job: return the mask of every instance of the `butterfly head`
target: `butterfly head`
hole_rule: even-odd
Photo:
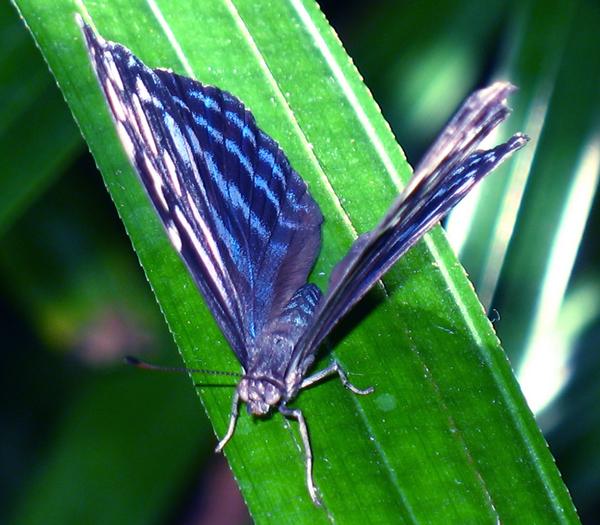
[[[250,376],[246,376],[240,382],[237,388],[240,399],[246,404],[248,412],[253,415],[260,416],[265,415],[282,400],[282,395],[285,390],[284,386],[271,378],[263,376],[256,377]]]

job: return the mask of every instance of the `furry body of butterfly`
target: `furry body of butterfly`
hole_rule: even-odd
[[[240,400],[252,415],[263,416],[276,407],[285,417],[297,419],[305,451],[306,482],[313,503],[321,504],[312,473],[312,454],[306,422],[301,411],[286,406],[301,389],[337,373],[345,387],[357,394],[366,395],[374,389],[360,390],[351,384],[337,362],[307,378],[319,346],[339,320],[371,289],[384,273],[482,179],[511,153],[525,145],[527,138],[519,133],[491,150],[476,151],[479,142],[510,114],[505,100],[514,88],[509,83],[498,82],[470,96],[416,168],[412,179],[375,229],[360,236],[334,270],[326,294],[307,281],[320,245],[321,212],[301,177],[293,170],[279,145],[256,125],[254,117],[241,101],[229,93],[166,70],[148,68],[131,51],[119,44],[105,40],[78,17],[93,68],[105,97],[121,141],[173,245],[182,258],[245,372],[233,396],[229,428],[216,449],[220,451],[234,434]]]

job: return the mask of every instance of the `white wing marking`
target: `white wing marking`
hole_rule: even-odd
[[[142,134],[145,140],[150,146],[153,155],[158,155],[158,149],[147,119],[142,107],[140,101],[139,97],[134,93],[131,97],[133,104],[134,109],[138,120],[141,125]]]
[[[163,184],[160,175],[157,171],[153,165],[151,160],[148,156],[144,154],[144,161],[148,172],[153,182],[154,188],[159,197],[160,203],[168,213],[169,208],[163,192]]]
[[[205,268],[208,273],[212,283],[216,286],[223,302],[226,305],[229,301],[226,292],[222,285],[222,279],[217,273],[216,269],[190,224],[178,206],[176,206],[174,212],[177,219],[181,226],[185,231],[193,245],[195,251],[201,258]]]
[[[167,150],[163,150],[163,156],[164,162],[173,188],[175,192],[178,197],[182,197],[182,192],[180,183],[177,175],[176,168],[170,155]]]

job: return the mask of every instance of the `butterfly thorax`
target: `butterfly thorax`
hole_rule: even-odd
[[[267,324],[250,348],[251,359],[244,377],[237,387],[240,399],[247,404],[248,411],[255,415],[263,415],[283,401],[288,401],[297,395],[304,374],[301,366],[294,365],[296,344],[312,320],[322,292],[314,285],[308,284],[300,288],[291,298],[280,315]]]

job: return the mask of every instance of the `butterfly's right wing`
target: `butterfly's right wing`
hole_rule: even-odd
[[[476,92],[468,98],[417,167],[413,177],[377,227],[358,238],[345,258],[335,267],[330,280],[330,286],[316,313],[313,323],[297,346],[290,369],[305,368],[312,360],[312,354],[334,326],[416,242],[459,202],[475,184],[504,160],[509,154],[525,145],[527,138],[521,134],[516,134],[505,143],[487,151],[473,151],[483,139],[501,122],[508,116],[510,110],[506,105],[506,97],[514,89],[510,84],[498,82],[487,88]]]
[[[250,111],[234,96],[222,90],[176,74],[170,71],[148,68],[124,46],[103,39],[80,20],[91,61],[111,111],[120,138],[174,246],[181,256],[242,365],[246,368],[255,349],[253,342],[271,319],[279,315],[298,288],[305,284],[320,243],[321,214],[306,185],[292,168],[276,142],[258,128]]]

